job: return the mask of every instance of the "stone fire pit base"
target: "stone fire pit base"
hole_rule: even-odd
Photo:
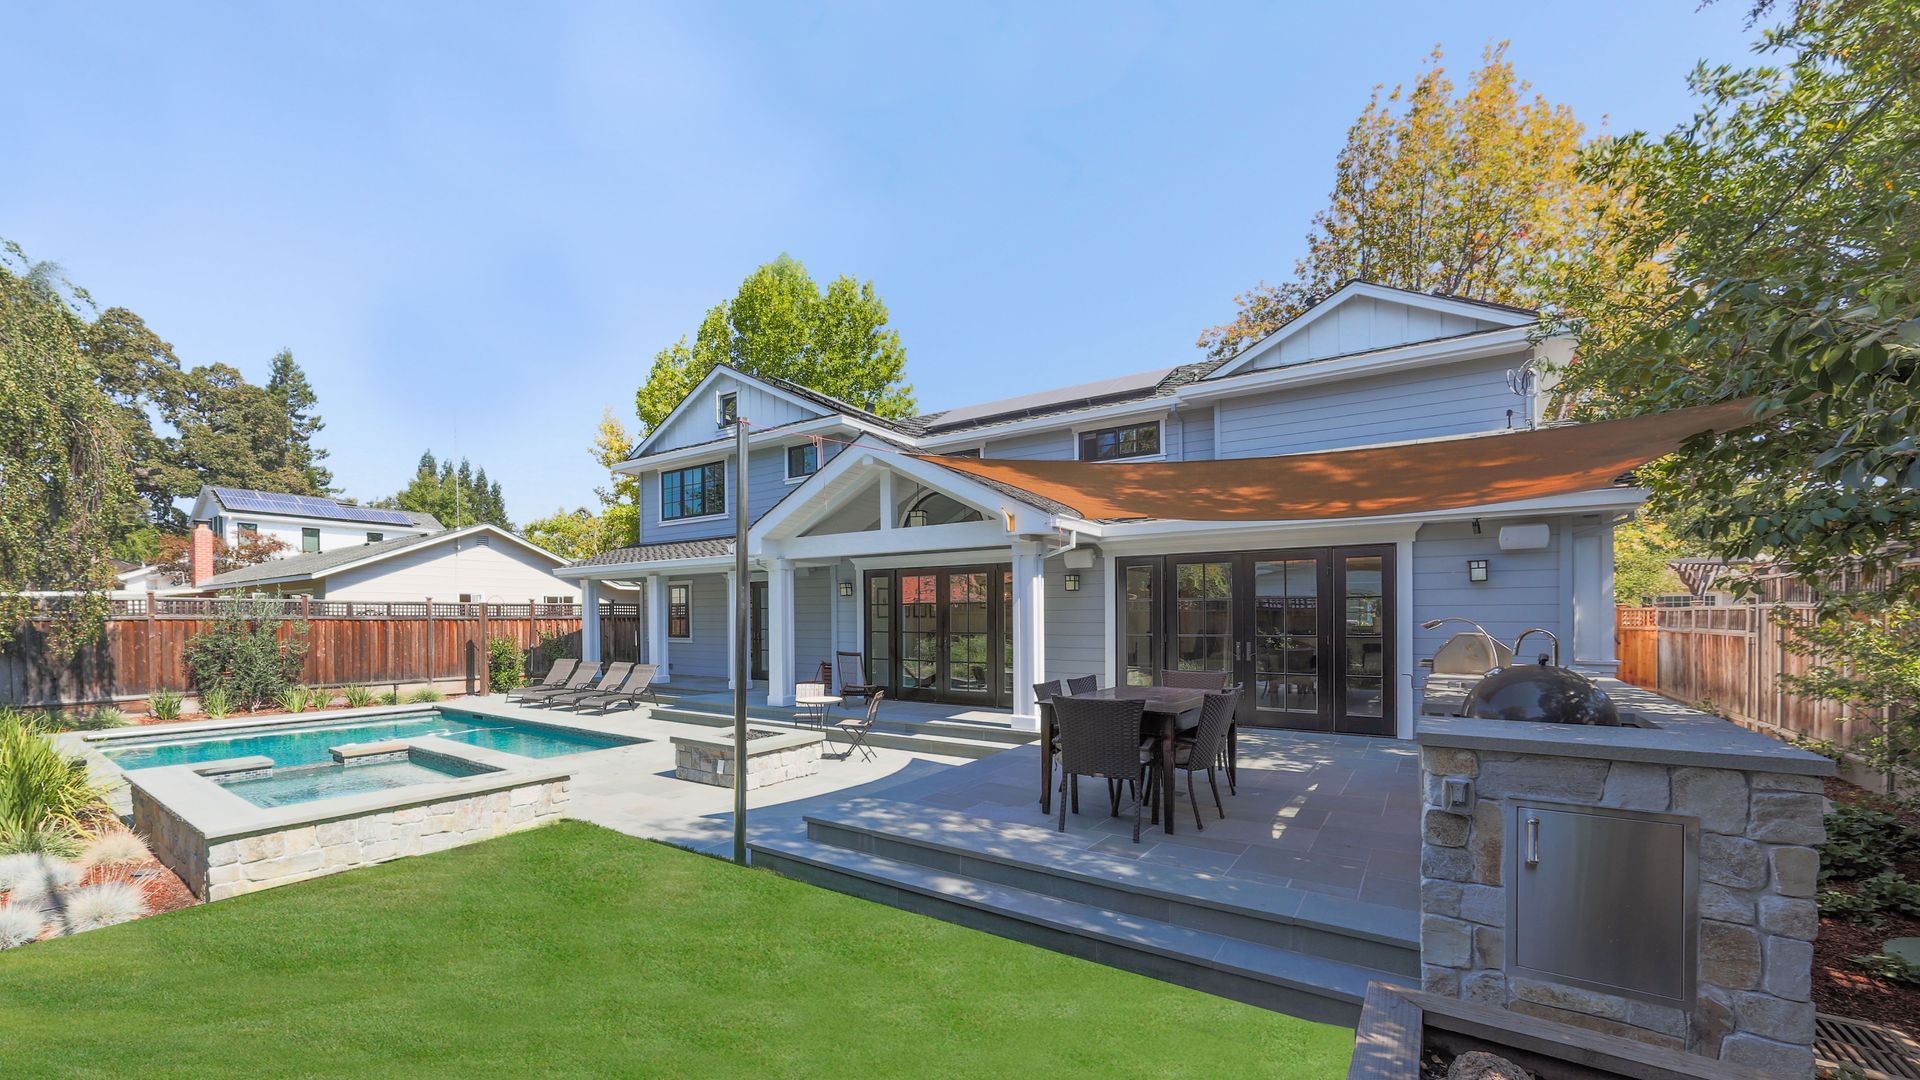
[[[816,731],[787,731],[749,728],[746,770],[747,789],[754,789],[813,774],[817,771],[824,735]],[[676,775],[679,779],[729,788],[733,785],[735,749],[732,734],[729,730],[724,736],[672,736],[671,741],[675,749]]]

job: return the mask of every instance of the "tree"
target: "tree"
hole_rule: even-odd
[[[314,436],[326,426],[316,411],[317,396],[289,349],[283,349],[272,359],[270,377],[266,387],[268,394],[279,403],[287,417],[290,431],[290,455],[292,464],[306,473],[308,486],[317,494],[333,494],[331,471],[320,464],[329,456],[327,451],[314,445]]]
[[[685,338],[657,354],[648,378],[635,397],[642,433],[654,429],[717,364],[725,363],[745,373],[787,379],[889,418],[910,415],[915,407],[911,385],[902,382],[906,357],[897,332],[887,327],[890,313],[870,282],[862,283],[844,275],[834,280],[823,294],[800,262],[784,254],[749,274],[732,300],[708,310],[690,346]]]
[[[172,458],[165,466],[169,489],[188,494],[207,484],[312,495],[323,494],[298,456],[292,423],[283,404],[264,388],[247,383],[237,368],[218,363],[188,370],[163,405],[163,415],[178,433],[170,440]]]
[[[1535,305],[1548,282],[1577,262],[1607,262],[1622,293],[1638,292],[1639,276],[1658,273],[1658,264],[1634,265],[1617,260],[1615,235],[1638,205],[1625,191],[1577,175],[1583,128],[1568,108],[1531,97],[1499,43],[1488,46],[1463,95],[1456,97],[1438,47],[1412,89],[1376,87],[1339,153],[1329,206],[1314,216],[1306,256],[1296,262],[1293,280],[1276,285],[1261,284],[1234,299],[1240,310],[1231,322],[1203,331],[1198,344],[1216,358],[1230,355],[1274,330],[1349,280],[1517,305]]]
[[[501,485],[487,480],[484,468],[475,472],[468,460],[462,459],[456,468],[451,459],[441,462],[429,450],[423,453],[412,481],[393,497],[377,501],[372,505],[431,514],[448,528],[457,528],[481,521],[509,531],[513,527],[507,517]]]
[[[1863,722],[1874,730],[1848,746],[1886,776],[1889,793],[1897,790],[1901,773],[1920,763],[1920,608],[1908,600],[1897,600],[1870,614],[1832,613],[1807,623],[1791,620],[1783,613],[1775,615],[1786,623],[1783,644],[1791,652],[1817,660],[1804,675],[1782,674],[1781,681],[1787,691],[1808,697],[1851,704],[1856,710],[1846,720]]]
[[[277,556],[291,545],[270,534],[242,533],[237,544],[230,546],[218,535],[214,535],[212,571],[217,574],[261,563]],[[157,571],[177,584],[189,583],[191,579],[191,539],[189,535],[168,535],[160,539],[154,564]]]
[[[548,517],[529,522],[520,534],[531,542],[557,555],[570,559],[585,559],[608,549],[601,544],[602,519],[596,517],[584,506],[571,511],[560,509]]]
[[[1674,536],[1666,522],[1643,515],[1614,529],[1615,591],[1617,604],[1631,606],[1644,605],[1649,597],[1686,591],[1686,585],[1669,564],[1672,560],[1692,554],[1687,545]]]
[[[109,552],[119,510],[134,499],[126,465],[126,433],[115,403],[101,390],[84,349],[85,325],[15,245],[8,243],[0,257],[0,644],[10,640],[35,604],[23,591],[46,590],[76,594],[52,609],[48,632],[58,648],[67,649],[96,639],[105,623],[106,593],[117,583]]]
[[[1904,563],[1920,536],[1920,259],[1920,23],[1909,0],[1805,0],[1756,46],[1778,64],[1699,66],[1689,80],[1700,103],[1695,119],[1660,137],[1637,132],[1592,149],[1582,168],[1590,181],[1641,193],[1643,214],[1624,242],[1623,258],[1660,260],[1670,275],[1645,311],[1602,332],[1570,314],[1563,322],[1578,344],[1560,387],[1582,416],[1626,416],[1730,399],[1755,398],[1765,421],[1749,429],[1694,439],[1649,478],[1656,508],[1711,507],[1675,530],[1730,561],[1769,555],[1814,581],[1867,577],[1884,587],[1871,594],[1832,594],[1830,607],[1868,606],[1909,597],[1920,582],[1920,566]],[[1593,309],[1602,299],[1589,283],[1574,277],[1560,305],[1567,313]]]

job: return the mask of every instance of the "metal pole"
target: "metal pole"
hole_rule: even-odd
[[[747,544],[748,524],[748,423],[745,417],[736,417],[736,470],[734,500],[734,647],[733,651],[734,773],[734,829],[733,860],[742,866],[747,864],[747,705],[749,681],[750,613],[750,585]]]

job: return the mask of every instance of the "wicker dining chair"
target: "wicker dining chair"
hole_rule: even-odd
[[[1198,689],[1213,692],[1223,691],[1230,675],[1225,671],[1167,670],[1160,675],[1160,684],[1167,687],[1187,689]]]
[[[1070,782],[1083,775],[1108,779],[1112,813],[1117,815],[1119,782],[1130,782],[1138,795],[1140,782],[1154,758],[1151,751],[1142,747],[1140,732],[1145,702],[1138,700],[1108,700],[1061,697],[1052,702],[1060,741],[1060,805],[1057,831],[1064,831]],[[1143,798],[1136,798],[1133,841],[1139,843]]]
[[[1238,691],[1207,694],[1199,722],[1191,738],[1181,737],[1175,739],[1173,767],[1186,772],[1188,790],[1197,830],[1204,831],[1195,791],[1193,773],[1200,770],[1205,770],[1221,819],[1225,816],[1215,774],[1224,745],[1227,731],[1237,707]],[[1148,797],[1153,798],[1161,770],[1154,769],[1148,779]],[[1173,813],[1170,798],[1175,794],[1168,791],[1169,801],[1164,803],[1167,813]]]
[[[1098,689],[1098,676],[1087,675],[1089,676],[1072,677],[1066,680],[1067,695],[1076,695],[1093,692]]]

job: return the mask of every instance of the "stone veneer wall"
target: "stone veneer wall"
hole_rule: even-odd
[[[750,740],[748,746],[747,789],[752,790],[817,773],[823,744],[817,740],[765,750],[755,750]],[[731,745],[720,747],[677,737],[673,741],[675,746],[677,779],[730,788],[734,783],[731,765],[733,750]]]
[[[1818,931],[1816,891],[1824,807],[1819,778],[1799,775],[1428,746],[1423,748],[1422,778],[1427,794],[1422,846],[1422,964],[1424,989],[1765,1070],[1774,1075],[1812,1076],[1815,1009],[1811,1001],[1812,942]],[[1504,972],[1506,798],[1527,797],[1572,804],[1673,813],[1698,819],[1700,879],[1696,1005],[1692,1012]],[[1439,779],[1445,776],[1473,777],[1478,791],[1471,816],[1437,810]]]
[[[443,850],[555,820],[567,813],[571,782],[564,778],[429,803],[376,811],[362,815],[207,842],[205,836],[134,785],[134,829],[147,837],[152,853],[178,874],[197,897],[216,900],[408,856]]]

